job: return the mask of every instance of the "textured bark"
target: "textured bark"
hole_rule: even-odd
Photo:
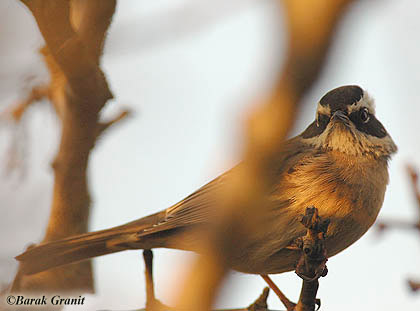
[[[327,258],[327,253],[324,241],[325,236],[330,222],[329,219],[323,219],[318,216],[318,210],[314,207],[308,207],[305,212],[305,215],[302,217],[301,222],[307,229],[307,234],[296,242],[302,254],[295,271],[302,279],[303,281],[299,300],[294,310],[299,311],[315,311],[315,305],[320,305],[320,300],[315,298],[319,287],[318,279],[327,275],[328,271],[326,266]]]
[[[105,77],[100,67],[100,58],[106,33],[115,9],[116,2],[112,0],[103,1],[99,0],[28,0],[23,2],[30,9],[44,38],[46,45],[42,50],[51,78],[47,94],[61,121],[61,139],[57,154],[53,162],[54,176],[53,196],[49,220],[43,242],[60,239],[72,235],[87,232],[88,228],[90,200],[87,171],[90,154],[102,125],[98,122],[100,111],[112,96]],[[32,276],[23,276],[18,272],[11,290],[16,291],[60,292],[67,291],[90,292],[94,291],[91,260],[46,271]]]

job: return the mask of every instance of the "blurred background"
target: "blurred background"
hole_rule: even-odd
[[[247,114],[269,89],[281,67],[286,34],[281,9],[276,0],[212,0],[156,0],[152,1],[119,1],[107,39],[102,63],[115,98],[105,107],[104,118],[125,107],[134,110],[132,117],[113,128],[99,141],[91,156],[90,185],[92,196],[91,230],[103,229],[130,221],[171,206],[239,161],[243,124]],[[415,201],[404,166],[407,162],[419,166],[420,112],[420,45],[418,41],[420,2],[402,0],[398,1],[360,1],[353,7],[342,22],[322,76],[308,95],[293,134],[301,132],[314,118],[317,100],[328,90],[344,84],[359,84],[376,99],[377,115],[400,148],[390,165],[391,180],[379,219],[412,219],[416,218]],[[45,102],[32,106],[18,126],[2,115],[0,122],[0,226],[1,230],[0,265],[0,283],[6,284],[12,280],[17,267],[14,257],[30,243],[41,240],[47,222],[52,191],[52,171],[50,166],[59,142],[59,123],[52,108]],[[322,300],[322,310],[419,310],[420,295],[411,293],[406,284],[407,277],[420,278],[420,241],[414,233],[394,230],[379,236],[372,228],[359,242],[328,261],[329,275],[321,280],[318,295]],[[41,81],[48,81],[48,75],[37,51],[43,40],[30,12],[16,0],[2,0],[0,4],[0,107],[3,111],[22,98],[30,88]],[[108,309],[117,310],[135,309],[145,304],[142,252],[128,251],[95,259],[96,295],[87,295],[84,310]],[[173,302],[180,282],[194,254],[170,250],[155,250],[155,287],[158,298],[167,304]],[[254,301],[266,284],[260,277],[232,272],[220,293],[216,307],[243,307]],[[272,277],[291,300],[298,300],[301,281],[293,272]],[[272,292],[268,302],[271,309],[285,309]],[[9,157],[14,152],[22,158]]]

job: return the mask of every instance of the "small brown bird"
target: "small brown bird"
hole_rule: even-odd
[[[388,177],[388,163],[391,155],[397,151],[397,147],[380,122],[376,119],[373,100],[360,86],[342,86],[331,91],[322,97],[318,104],[315,121],[310,124],[303,133],[286,141],[277,166],[272,168],[278,178],[269,197],[270,205],[259,208],[265,224],[237,242],[237,256],[230,258],[228,264],[234,269],[242,272],[265,275],[293,270],[299,254],[287,247],[297,238],[305,234],[305,228],[298,222],[298,215],[303,214],[306,207],[312,205],[318,208],[319,215],[331,221],[326,236],[326,246],[329,257],[339,253],[359,239],[374,223],[383,203]],[[194,234],[195,229],[204,228],[212,223],[216,203],[214,194],[231,175],[227,172],[204,186],[180,202],[162,211],[118,227],[71,237],[39,245],[16,257],[22,264],[22,273],[33,274],[48,269],[93,257],[131,249],[149,249],[161,247],[191,250],[199,250],[200,235]]]

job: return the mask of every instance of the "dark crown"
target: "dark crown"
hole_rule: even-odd
[[[349,85],[345,86],[342,86],[334,89],[325,94],[320,100],[320,104],[325,107],[329,107],[332,112],[339,110],[346,111],[346,107],[350,105],[354,104],[361,100],[364,94],[363,89],[356,85]]]

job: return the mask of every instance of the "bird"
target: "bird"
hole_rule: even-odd
[[[375,102],[367,91],[356,85],[345,85],[328,91],[318,102],[314,121],[300,134],[283,142],[283,148],[271,170],[275,177],[275,183],[267,195],[268,204],[260,207],[261,226],[238,239],[233,257],[226,259],[229,267],[240,272],[264,275],[281,273],[293,270],[300,255],[289,246],[297,239],[307,232],[298,219],[308,206],[315,206],[322,217],[331,220],[325,236],[327,257],[331,257],[347,248],[363,236],[374,223],[383,204],[386,188],[389,180],[388,167],[392,155],[397,152],[397,146],[375,115]],[[165,248],[199,251],[203,242],[197,233],[210,227],[216,216],[217,204],[216,193],[228,182],[231,175],[241,164],[235,167],[211,181],[181,201],[166,209],[123,225],[104,230],[87,233],[40,244],[30,248],[15,258],[21,263],[21,272],[30,275],[49,269],[99,256],[127,250]]]

